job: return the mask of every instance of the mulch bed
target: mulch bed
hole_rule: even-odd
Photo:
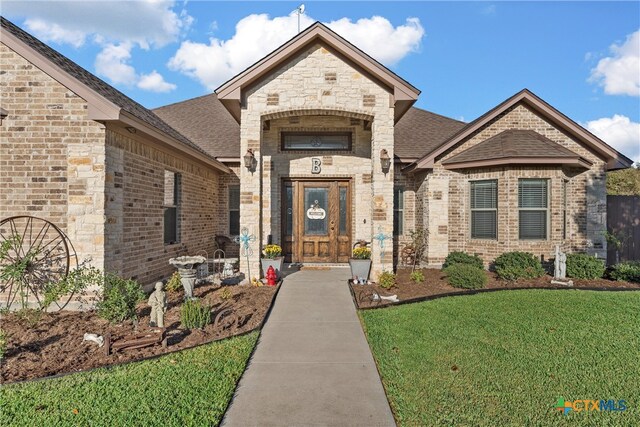
[[[426,279],[423,283],[416,283],[410,280],[411,269],[398,269],[396,277],[397,285],[390,289],[384,289],[376,284],[368,285],[354,285],[349,282],[354,300],[358,308],[366,309],[436,298],[441,296],[470,294],[495,290],[510,289],[544,288],[553,289],[587,289],[610,290],[640,290],[640,284],[604,279],[587,280],[579,279],[570,279],[574,283],[573,287],[568,287],[551,284],[552,277],[547,275],[537,279],[522,279],[512,282],[499,279],[494,272],[487,272],[488,278],[487,286],[480,290],[469,290],[456,288],[449,285],[443,271],[439,269],[427,268],[421,269]],[[385,300],[373,302],[361,292],[373,289],[380,295],[387,296],[396,295],[400,301],[395,303]]]
[[[8,345],[0,369],[0,377],[3,383],[33,379],[73,372],[138,360],[195,346],[250,331],[260,326],[270,307],[277,287],[227,286],[207,284],[194,288],[194,296],[199,297],[203,303],[212,306],[212,321],[218,312],[226,308],[231,308],[240,321],[226,329],[209,324],[204,330],[186,330],[180,328],[180,307],[183,300],[183,291],[171,294],[167,292],[168,306],[165,318],[168,340],[166,349],[160,345],[123,351],[107,356],[103,347],[99,348],[95,342],[83,341],[83,333],[95,333],[103,336],[110,331],[112,342],[134,333],[135,324],[131,321],[113,326],[92,311],[86,312],[63,311],[43,314],[37,324],[31,326],[29,321],[15,313],[3,314],[0,321],[7,336]],[[149,323],[150,308],[145,302],[138,305],[138,333],[150,332]],[[220,297],[221,290],[226,287],[231,291],[231,298],[225,300]]]

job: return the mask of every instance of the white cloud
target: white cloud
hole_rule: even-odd
[[[131,49],[132,47],[130,43],[124,43],[119,45],[107,44],[97,56],[95,62],[95,69],[98,74],[107,78],[113,83],[118,84],[133,85],[137,79],[136,71],[128,62],[131,57]]]
[[[252,14],[240,20],[236,25],[236,32],[229,40],[223,40],[211,37],[208,44],[185,40],[167,65],[170,69],[179,71],[195,79],[212,91],[218,85],[246,68],[297,34],[297,15],[293,14],[286,16],[270,18],[268,14]],[[352,22],[346,18],[326,23],[330,28],[378,60],[388,65],[393,65],[409,53],[418,49],[425,31],[417,18],[409,18],[404,25],[394,27],[386,18],[375,16]],[[310,16],[301,15],[301,28],[305,28],[315,22]]]
[[[107,3],[96,1],[2,1],[3,16],[29,17],[24,22],[26,29],[44,42],[68,43],[78,47],[91,35],[98,35],[107,42],[133,42],[146,50],[151,46],[161,47],[177,40],[182,32],[190,26],[194,19],[183,10],[179,12],[174,11],[175,2],[150,0],[140,1],[120,1]]]
[[[63,27],[56,23],[47,22],[41,19],[27,19],[24,24],[31,32],[41,39],[48,42],[54,42],[60,44],[69,44],[77,48],[83,45],[85,41],[86,35],[83,31],[77,30],[71,30]]]
[[[620,95],[640,96],[640,30],[628,35],[625,42],[621,44],[613,44],[610,48],[612,56],[601,59],[596,66],[591,71],[590,82],[595,82],[603,86],[605,94]]]
[[[96,73],[108,79],[115,84],[121,84],[129,86],[136,85],[139,89],[155,92],[168,92],[176,89],[176,85],[165,81],[162,75],[155,70],[148,74],[138,75],[134,67],[129,64],[131,57],[131,51],[132,47],[131,43],[126,42],[117,45],[113,44],[107,44],[97,56],[95,62]]]
[[[165,81],[162,75],[155,70],[154,70],[149,74],[141,75],[139,80],[137,86],[141,89],[154,92],[169,92],[176,89],[176,85]]]
[[[587,122],[585,126],[588,130],[619,151],[636,162],[640,162],[640,123],[631,121],[627,116],[615,114],[613,117],[606,117]]]

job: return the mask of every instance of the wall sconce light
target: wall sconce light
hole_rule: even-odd
[[[129,133],[134,134],[135,134],[137,130],[135,129],[137,128],[133,127],[130,126],[125,128]]]
[[[247,151],[247,153],[243,156],[244,162],[245,167],[250,171],[254,172],[257,162],[255,156],[252,149],[250,147]]]
[[[385,175],[389,172],[391,163],[391,159],[386,149],[382,149],[380,153],[380,158],[381,166],[382,170]]]

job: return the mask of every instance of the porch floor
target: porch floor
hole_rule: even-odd
[[[394,419],[386,398],[375,364],[356,313],[346,282],[350,274],[348,269],[333,268],[326,270],[304,270],[289,274],[285,278],[271,314],[264,328],[255,352],[242,379],[222,424],[226,426],[278,425],[328,425],[395,426]]]

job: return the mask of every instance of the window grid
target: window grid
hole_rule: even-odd
[[[399,236],[404,234],[404,187],[396,187],[394,190],[394,198],[393,221],[394,219],[393,229],[394,235]]]
[[[178,173],[168,170],[164,170],[164,186],[163,209],[164,218],[163,225],[164,244],[174,244],[179,242],[179,232],[180,220],[179,213],[180,197],[179,193],[180,185],[180,176]]]
[[[229,199],[228,203],[229,215],[229,234],[232,236],[236,236],[240,234],[240,185],[230,185],[228,191]]]

